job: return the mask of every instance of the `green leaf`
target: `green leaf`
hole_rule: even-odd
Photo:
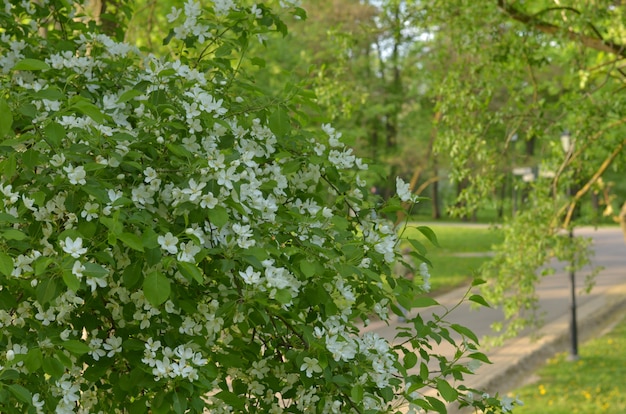
[[[423,296],[425,297],[419,297],[415,298],[412,302],[412,307],[416,308],[420,308],[434,306],[439,305],[439,301],[438,303],[434,298]]]
[[[446,414],[447,413],[447,409],[445,404],[437,398],[430,396],[425,396],[425,398],[431,405],[435,411],[442,414]]]
[[[456,400],[458,396],[458,392],[446,381],[442,379],[437,379],[436,384],[437,382],[437,389],[440,393],[443,398],[448,402],[452,402]]]
[[[85,275],[93,277],[98,278],[106,277],[109,273],[109,271],[105,268],[95,263],[94,263],[89,262],[84,264],[85,269],[84,272]]]
[[[0,97],[0,138],[3,138],[9,134],[12,130],[13,118],[12,113],[8,104],[6,100]]]
[[[470,339],[475,343],[478,343],[478,339],[476,335],[469,328],[456,324],[451,324],[450,327],[457,332],[462,335]]]
[[[61,342],[61,344],[65,349],[74,354],[78,355],[82,355],[87,353],[90,351],[90,347],[86,343],[76,340],[69,340]]]
[[[302,260],[300,263],[300,268],[303,273],[306,277],[309,277],[313,276],[316,272],[316,268],[315,263],[306,260]]]
[[[31,348],[28,352],[26,357],[24,363],[29,372],[33,373],[37,370],[42,366],[43,358],[43,354],[39,348]]]
[[[486,281],[482,279],[478,278],[473,279],[471,286],[473,286],[472,287],[481,285],[486,283]]]
[[[174,37],[175,33],[175,32],[171,29],[168,34],[163,40],[163,43],[161,43],[165,46],[168,45],[173,37]]]
[[[174,390],[172,397],[172,407],[175,413],[178,414],[183,414],[186,412],[187,408],[187,399],[185,398],[181,398],[180,393],[175,391]]]
[[[417,230],[421,232],[434,246],[439,247],[440,247],[436,235],[433,230],[426,226],[416,226]]]
[[[127,232],[123,232],[116,237],[129,247],[134,250],[138,251],[143,252],[144,250],[142,239],[138,236],[132,233]]]
[[[214,53],[216,57],[225,57],[229,56],[232,52],[232,47],[228,44],[224,44],[216,49]]]
[[[243,409],[245,404],[245,400],[239,397],[238,395],[228,391],[221,391],[214,396],[221,400],[235,409]]]
[[[56,279],[52,279],[48,278],[43,280],[37,285],[36,294],[37,301],[42,305],[46,304],[58,296],[58,285]]]
[[[403,211],[406,209],[405,208],[398,199],[389,199],[386,204],[380,211],[384,213],[394,213],[399,211]]]
[[[270,116],[269,119],[269,128],[278,138],[288,136],[291,130],[291,126],[288,114],[282,107],[278,107]]]
[[[41,161],[41,155],[38,151],[31,149],[28,150],[22,154],[22,161],[24,165],[33,169],[39,165]]]
[[[41,256],[43,257],[38,258],[35,262],[34,270],[35,276],[39,276],[45,272],[50,264],[54,262],[54,259],[53,259],[49,257],[45,257]]]
[[[407,239],[407,240],[413,247],[416,250],[422,255],[428,254],[427,253],[427,251],[425,247],[422,243],[417,240],[413,239]]]
[[[359,404],[363,399],[364,391],[362,386],[360,385],[356,385],[351,388],[351,390],[350,394],[354,403]]]
[[[125,268],[122,276],[122,280],[126,288],[131,289],[135,287],[139,282],[141,278],[142,274],[142,268],[143,264],[140,262],[134,262]]]
[[[65,370],[65,368],[61,362],[53,357],[49,356],[43,359],[42,364],[43,369],[46,374],[50,375],[53,380],[62,376]]]
[[[417,363],[417,354],[413,352],[409,352],[409,353],[404,355],[404,368],[409,369],[413,368]]]
[[[9,178],[13,177],[16,173],[17,169],[17,162],[15,154],[13,154],[0,162],[0,168],[4,173],[3,175],[8,178]]]
[[[71,107],[72,108],[77,110],[83,114],[88,116],[94,121],[98,123],[102,123],[105,119],[105,117],[98,107],[90,102],[83,98],[78,98]]]
[[[0,213],[0,223],[12,223],[12,224],[21,222],[20,221],[20,219],[10,214],[4,213]]]
[[[143,291],[146,298],[153,306],[157,307],[166,301],[169,297],[171,290],[170,281],[166,276],[159,272],[151,272],[145,279],[143,285]]]
[[[413,251],[412,250],[409,254],[410,256],[415,258],[419,261],[426,263],[428,266],[433,267],[433,265],[431,261],[425,256],[417,252]]]
[[[65,354],[62,350],[58,349],[55,349],[55,355],[57,359],[62,363],[64,367],[69,368],[75,367],[74,363],[75,364],[69,356]]]
[[[165,144],[168,149],[172,154],[182,158],[192,158],[193,154],[183,147],[178,145],[172,144]]]
[[[144,92],[141,91],[136,89],[130,89],[120,95],[120,96],[117,103],[123,103],[143,94]]]
[[[153,266],[158,263],[159,263],[162,257],[162,252],[160,247],[157,248],[149,249],[145,252],[145,256],[146,262],[148,266]]]
[[[147,228],[143,233],[141,238],[142,240],[142,244],[145,248],[149,249],[158,248],[159,246],[158,240],[158,236],[155,231],[150,228]]]
[[[78,229],[83,238],[89,239],[93,238],[96,232],[97,226],[97,222],[93,221],[83,221],[78,224]]]
[[[128,406],[128,414],[145,414],[149,412],[146,403],[146,397],[136,398],[132,403],[131,402]]]
[[[3,232],[2,237],[7,240],[13,240],[20,241],[25,239],[28,237],[23,232],[15,229],[8,229]]]
[[[80,282],[78,278],[70,271],[67,271],[67,270],[63,272],[62,277],[64,282],[69,289],[75,292],[79,290],[80,288]]]
[[[21,401],[29,405],[32,401],[32,395],[30,391],[24,387],[18,384],[11,384],[7,386],[7,387],[16,398]]]
[[[418,362],[418,358],[416,354],[412,352],[404,355],[404,368],[408,370],[409,369],[413,368],[417,363]]]
[[[290,174],[300,171],[302,168],[302,163],[300,160],[296,159],[296,160],[289,161],[282,164],[282,169],[283,173],[287,175]]]
[[[420,376],[423,381],[427,380],[429,377],[429,370],[428,365],[424,362],[423,361],[420,365]]]
[[[251,62],[252,64],[261,68],[263,68],[267,65],[266,64],[265,60],[262,59],[257,57],[253,57],[251,60]]]
[[[15,70],[25,70],[29,71],[44,70],[50,69],[50,66],[45,62],[39,59],[25,58],[17,63],[12,69]]]
[[[94,162],[90,162],[83,165],[84,169],[89,172],[90,171],[103,170],[101,169],[109,168],[107,167],[109,166]]]
[[[189,280],[196,280],[199,284],[203,283],[203,274],[201,270],[194,264],[186,262],[177,262],[177,266],[182,275]]]
[[[13,262],[12,258],[5,253],[0,252],[0,273],[1,273],[6,276],[10,276],[13,270]]]
[[[48,88],[35,92],[33,96],[39,99],[46,99],[54,101],[58,100],[62,100],[66,95],[57,87],[53,86],[49,86]]]
[[[473,302],[477,303],[481,305],[489,308],[491,307],[487,301],[481,296],[476,294],[469,296],[469,300]]]
[[[0,374],[0,381],[8,381],[15,380],[19,378],[19,374],[18,371],[11,369],[4,369]]]
[[[218,227],[225,225],[229,221],[229,216],[228,211],[223,206],[217,206],[210,210],[208,214],[208,218],[212,224]]]
[[[123,232],[123,226],[121,222],[119,221],[117,217],[112,218],[101,216],[99,219],[100,222],[107,227],[114,236],[117,236]]]
[[[64,127],[57,123],[52,122],[44,127],[44,133],[47,139],[47,142],[52,145],[53,148],[57,148],[61,145],[63,140],[66,136],[66,132]]]
[[[307,14],[306,10],[300,7],[295,7],[295,10],[294,15],[298,16],[300,19],[301,20],[303,21],[307,19]]]
[[[472,359],[481,361],[488,364],[491,364],[491,362],[485,354],[480,352],[475,352],[468,355],[468,358],[472,358]]]
[[[286,289],[279,289],[276,294],[275,298],[279,303],[283,304],[287,304],[291,302],[292,300],[292,296],[290,291]]]

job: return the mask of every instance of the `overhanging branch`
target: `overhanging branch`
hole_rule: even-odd
[[[535,15],[526,14],[511,5],[507,4],[505,0],[498,0],[498,7],[502,9],[505,13],[515,20],[548,34],[553,34],[563,33],[571,40],[579,42],[589,48],[613,54],[626,59],[626,48],[622,45],[609,41],[603,39],[597,29],[592,24],[591,27],[598,37],[594,37],[568,29],[566,29],[540,19]]]
[[[591,188],[594,183],[601,177],[618,155],[620,155],[626,144],[626,138],[621,143],[617,145],[613,152],[604,160],[602,164],[587,183],[576,193],[571,201],[558,212],[557,217],[562,214],[564,210],[567,210],[566,216],[562,227],[567,227],[571,220],[576,205],[580,200]]]

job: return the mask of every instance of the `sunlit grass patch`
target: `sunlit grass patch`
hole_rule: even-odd
[[[503,238],[502,231],[485,227],[439,224],[429,226],[435,233],[439,246],[434,245],[416,228],[421,224],[409,224],[403,235],[403,239],[414,239],[420,242],[426,249],[426,257],[432,262],[431,277],[430,281],[432,292],[439,292],[451,289],[469,282],[475,277],[482,264],[489,259],[493,246],[502,242]]]
[[[567,414],[572,413],[593,414],[600,413],[619,414],[626,413],[626,343],[626,317],[611,332],[602,337],[588,341],[580,349],[580,361],[569,361],[566,353],[559,354],[550,360],[537,374],[539,379],[535,382],[511,393],[523,401],[525,406],[515,409],[514,414]]]

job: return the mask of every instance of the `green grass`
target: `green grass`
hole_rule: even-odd
[[[429,226],[434,232],[439,243],[439,247],[434,246],[416,228],[417,224],[409,224],[402,238],[414,239],[423,244],[427,251],[426,257],[432,262],[433,266],[431,270],[431,286],[433,294],[440,293],[471,281],[482,264],[489,259],[489,253],[493,246],[502,242],[503,236],[501,231],[485,227],[444,224],[434,224]]]
[[[560,354],[553,358],[537,373],[539,380],[510,394],[516,396],[524,402],[524,406],[514,409],[513,414],[568,414],[572,413],[589,414],[621,414],[626,413],[626,346],[626,319],[624,319],[607,335],[587,342],[581,346],[579,353],[581,357],[579,361],[568,361],[566,353]]]

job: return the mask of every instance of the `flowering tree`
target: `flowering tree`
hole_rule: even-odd
[[[287,30],[280,17],[284,12],[306,17],[303,10],[286,0],[275,8],[262,4],[244,6],[221,0],[205,10],[191,0],[167,16],[176,25],[168,37],[174,58],[158,58],[104,34],[82,8],[61,0],[34,2],[5,2],[0,15],[0,366],[0,411],[7,413],[101,413],[300,412],[392,412],[402,403],[411,409],[446,411],[443,400],[498,411],[502,403],[451,383],[472,371],[460,358],[486,362],[471,331],[444,321],[426,322],[418,315],[398,335],[402,342],[395,346],[373,333],[360,334],[359,328],[373,317],[389,321],[389,308],[434,305],[433,299],[415,299],[423,288],[391,273],[399,240],[395,230],[376,210],[359,175],[369,167],[340,142],[341,134],[328,125],[309,131],[301,107],[309,98],[296,88],[278,103],[268,104],[244,70],[246,58],[259,65],[259,57],[246,57],[249,41]],[[400,210],[403,202],[417,202],[400,179],[397,196],[382,207],[384,214]],[[429,353],[429,340],[452,342],[458,350],[453,360]],[[439,360],[438,372],[429,372],[428,361]],[[450,335],[454,331],[462,337],[458,344]]]

